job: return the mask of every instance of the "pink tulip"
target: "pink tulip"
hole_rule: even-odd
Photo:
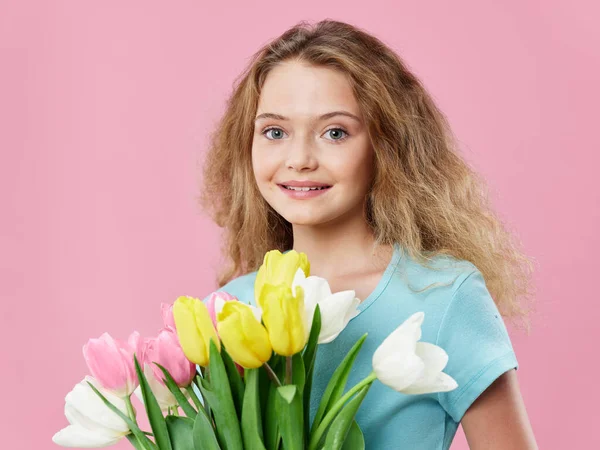
[[[87,344],[83,348],[83,354],[91,374],[100,384],[104,388],[120,398],[128,397],[135,389],[140,384],[136,374],[133,356],[135,352],[141,365],[143,361],[140,334],[135,330],[129,337],[127,342],[112,338],[108,333],[104,333],[98,338],[89,339]]]
[[[176,328],[173,313],[173,304],[161,303],[161,309],[163,320],[164,326],[170,328],[174,330],[176,330]]]
[[[222,291],[217,291],[212,293],[206,303],[207,308],[210,316],[216,329],[217,323],[217,314],[220,312],[225,301],[238,301],[238,299],[226,292]]]
[[[217,327],[217,315],[220,311],[225,301],[238,301],[238,299],[225,291],[217,291],[212,293],[206,302],[206,305],[215,328]],[[170,328],[175,331],[176,329],[173,313],[173,305],[171,304],[161,303],[161,311],[165,328]],[[236,363],[236,367],[242,376],[244,373],[244,369]],[[155,370],[160,370],[153,364]],[[179,340],[175,332],[175,339]],[[159,363],[164,366],[160,361]]]
[[[226,301],[238,301],[238,299],[225,291],[214,291],[207,300],[206,303],[207,308],[212,321],[215,327],[217,326],[217,319],[216,317],[222,308],[223,303]],[[176,330],[173,314],[173,305],[171,304],[161,303],[161,310],[164,326]]]
[[[206,303],[209,314],[216,329],[217,326],[217,314],[223,309],[223,304],[227,301],[239,301],[236,297],[224,291],[216,291],[211,294]],[[235,364],[237,369],[241,376],[244,374],[244,368],[236,363]]]
[[[152,362],[155,362],[165,367],[176,383],[180,387],[186,387],[190,385],[196,373],[196,365],[188,360],[182,350],[175,330],[168,327],[166,327],[161,330],[156,338],[148,339],[145,343],[143,352],[144,358],[144,363],[149,365],[152,369],[154,376],[162,383],[164,376],[163,372]]]

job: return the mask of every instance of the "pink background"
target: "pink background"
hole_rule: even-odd
[[[530,337],[510,329],[520,365],[519,381],[540,449],[600,448],[597,380],[600,300],[597,293],[600,214],[598,181],[599,55],[598,7],[579,0],[566,2],[467,0],[448,2],[369,1],[366,7],[338,1],[271,2],[157,2],[57,1],[32,3],[4,0],[0,5],[0,194],[1,198],[0,255],[2,402],[2,449],[57,449],[50,437],[68,423],[63,415],[64,395],[87,373],[81,350],[87,339],[105,331],[124,339],[134,327],[144,335],[154,334],[161,324],[159,304],[183,295],[203,296],[216,287],[214,275],[218,259],[218,229],[196,208],[197,161],[235,79],[255,50],[301,19],[316,21],[327,17],[347,21],[369,30],[396,49],[426,85],[449,118],[463,146],[464,154],[488,179],[496,207],[538,263],[536,276],[538,310]],[[468,448],[461,429],[452,449]],[[114,448],[131,448],[125,440]]]

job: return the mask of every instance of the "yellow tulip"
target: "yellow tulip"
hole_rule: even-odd
[[[206,305],[200,300],[196,298],[185,296],[181,296],[174,302],[173,309],[173,315],[175,322],[177,334],[183,351],[189,361],[204,367],[208,366],[210,353],[210,341],[212,338],[220,352],[220,342]]]
[[[283,283],[291,288],[294,277],[298,269],[302,269],[307,278],[310,273],[310,264],[306,254],[291,250],[285,254],[277,250],[272,250],[265,254],[263,262],[258,271],[255,280],[255,298],[261,308],[262,306],[260,302],[262,289],[265,284],[278,285]]]
[[[250,306],[240,302],[229,301],[224,303],[223,309],[218,313],[217,322],[218,333],[228,353],[234,361],[242,367],[251,369],[260,367],[271,358],[272,349],[268,334],[265,328],[255,316]]]
[[[297,287],[295,297],[292,293],[291,287],[285,284],[274,285],[265,284],[262,290],[260,298],[263,314],[262,318],[268,333],[273,350],[278,354],[284,356],[291,356],[301,351],[306,343],[304,319],[305,310],[304,305],[304,292],[301,287]]]

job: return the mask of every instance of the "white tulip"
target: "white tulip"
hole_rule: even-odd
[[[161,409],[164,413],[168,412],[168,408],[176,406],[179,406],[178,402],[167,386],[157,379],[152,369],[149,364],[144,364],[144,374],[147,380],[151,390],[155,397]],[[143,396],[139,385],[134,392],[143,405],[144,403]],[[190,395],[185,388],[180,388],[181,391],[188,400]]]
[[[125,421],[107,407],[100,398],[87,383],[87,380],[102,393],[110,402],[127,415],[127,408],[124,400],[103,389],[93,377],[87,376],[65,396],[65,415],[70,425],[56,433],[52,438],[53,442],[63,447],[94,448],[106,447],[115,444],[130,432],[128,426]]]
[[[311,328],[315,310],[318,303],[321,315],[321,328],[318,340],[319,344],[329,343],[335,339],[347,325],[352,318],[359,314],[358,307],[360,300],[356,298],[354,290],[349,290],[332,293],[329,285],[326,279],[315,276],[306,277],[302,269],[298,269],[295,275],[292,285],[292,292],[296,292],[296,286],[303,287],[304,293],[305,317],[305,332],[307,340]]]
[[[407,394],[418,394],[450,391],[459,386],[454,379],[442,371],[448,361],[448,355],[442,348],[433,344],[424,342],[417,342],[421,337],[421,327],[424,317],[424,312],[417,312],[411,316],[386,338],[374,353],[372,362],[374,372],[380,381],[398,391]]]

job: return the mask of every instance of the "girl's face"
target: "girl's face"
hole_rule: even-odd
[[[331,224],[350,219],[362,214],[373,171],[373,153],[361,112],[345,75],[332,69],[312,66],[297,62],[286,62],[270,71],[264,83],[258,106],[252,145],[252,162],[254,175],[260,192],[269,204],[290,223],[298,225],[312,225]],[[319,189],[306,190],[317,185]]]

